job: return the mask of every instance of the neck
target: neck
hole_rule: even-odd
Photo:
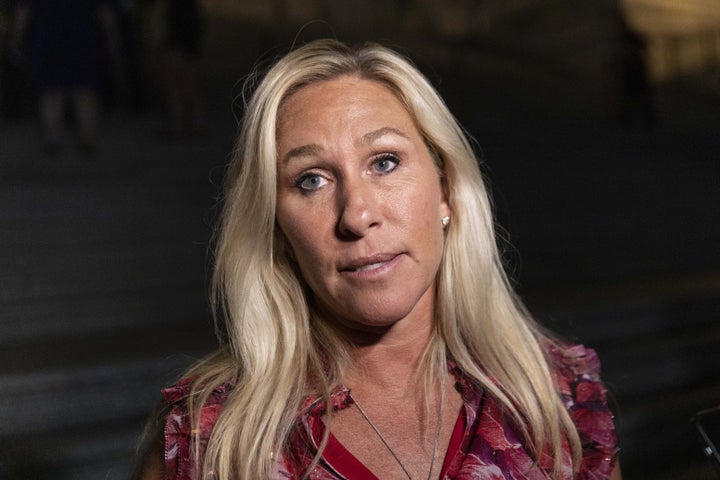
[[[431,325],[427,324],[423,328],[401,329],[410,331],[393,331],[381,337],[374,343],[357,344],[351,351],[352,361],[346,373],[346,383],[355,388],[362,385],[362,389],[381,389],[387,392],[407,393],[412,395],[419,380],[419,371],[421,359],[431,337]]]
[[[374,325],[369,322],[339,321],[328,322],[337,333],[344,337],[350,346],[350,361],[344,373],[343,382],[349,386],[363,385],[373,389],[393,389],[393,391],[408,391],[406,387],[417,386],[418,375],[421,359],[432,336],[435,322],[434,317],[434,295],[428,294],[404,317],[392,322]],[[318,310],[325,319],[333,318],[332,312],[324,311],[321,306]]]

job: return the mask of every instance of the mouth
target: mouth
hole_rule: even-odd
[[[399,256],[399,254],[379,254],[368,257],[354,259],[343,265],[339,270],[342,272],[366,272],[376,270],[381,268],[389,263]]]
[[[364,266],[357,268],[352,271],[359,272],[368,271],[373,270],[379,268],[384,265],[388,263],[386,262],[379,262],[373,264]]]

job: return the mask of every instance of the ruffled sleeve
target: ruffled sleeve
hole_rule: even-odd
[[[563,402],[575,424],[581,440],[583,451],[582,461],[577,478],[579,480],[599,480],[608,478],[612,471],[616,461],[617,449],[616,433],[612,413],[608,407],[606,390],[600,379],[600,363],[596,352],[581,345],[554,346],[549,349],[554,368],[555,381]]]
[[[222,385],[212,392],[200,412],[199,432],[193,430],[187,403],[192,387],[192,379],[183,379],[174,386],[164,389],[162,393],[165,401],[172,407],[167,417],[164,431],[165,441],[165,480],[196,480],[195,447],[197,449],[198,459],[203,459],[207,442],[227,397],[229,389],[227,385]]]

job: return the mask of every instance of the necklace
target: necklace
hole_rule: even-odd
[[[371,420],[355,397],[352,397],[354,403],[360,413],[364,419],[374,431],[405,474],[409,480],[413,480],[407,469],[378,428]],[[442,419],[442,413],[445,396],[444,388],[442,388],[440,401],[438,407],[438,417],[433,445],[432,457],[428,474],[428,480],[431,480],[432,472],[434,467],[437,450]]]

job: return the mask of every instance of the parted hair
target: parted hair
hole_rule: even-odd
[[[211,296],[221,348],[188,371],[195,383],[188,401],[194,423],[199,421],[198,412],[214,388],[229,381],[235,385],[213,429],[204,458],[197,458],[200,478],[243,479],[269,478],[278,453],[283,451],[303,399],[312,394],[329,399],[329,394],[342,380],[351,347],[313,307],[309,291],[295,264],[288,244],[276,223],[277,154],[276,139],[279,113],[286,99],[304,86],[347,75],[378,82],[395,94],[411,116],[439,170],[452,216],[437,277],[435,326],[422,359],[426,388],[437,383],[449,360],[500,402],[524,436],[526,446],[538,459],[541,451],[553,453],[555,477],[560,475],[563,441],[569,441],[577,469],[581,452],[578,434],[556,391],[543,345],[553,340],[534,322],[512,290],[499,255],[490,200],[476,157],[467,136],[429,81],[402,55],[376,44],[350,46],[335,40],[316,40],[295,49],[275,62],[263,76],[250,77],[241,129],[226,176],[221,217],[215,240],[215,263]]]

